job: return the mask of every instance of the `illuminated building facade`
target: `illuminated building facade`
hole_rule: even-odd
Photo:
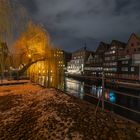
[[[109,49],[110,45],[106,43],[102,42],[101,41],[97,49],[96,50],[96,51],[93,56],[93,59],[90,55],[88,59],[91,59],[89,63],[87,60],[84,70],[85,70],[85,74],[90,75],[92,75],[96,77],[101,77],[102,75],[103,67],[104,59],[104,55],[105,51],[107,51]]]
[[[81,49],[76,51],[77,52],[72,53],[72,58],[70,62],[68,62],[67,71],[68,73],[75,74],[84,74],[84,70],[85,64],[91,52],[86,49],[86,47],[85,47]]]
[[[105,75],[105,77],[112,78],[118,78],[118,63],[119,55],[120,51],[124,51],[124,50],[126,46],[126,44],[122,42],[115,40],[113,40],[111,44],[111,45],[108,50],[105,51],[104,56],[103,70]]]

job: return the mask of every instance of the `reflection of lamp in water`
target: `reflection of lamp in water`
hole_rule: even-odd
[[[98,87],[97,90],[97,96],[98,98],[102,96],[102,87]]]
[[[97,90],[96,86],[92,85],[92,91],[91,92],[96,95],[96,88]]]
[[[109,94],[106,90],[105,95],[106,100],[109,100],[110,96],[109,98]]]
[[[110,102],[115,103],[116,102],[116,98],[115,93],[111,91],[109,94],[109,98]]]

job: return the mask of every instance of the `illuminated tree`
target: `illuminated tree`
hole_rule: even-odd
[[[0,57],[3,62],[3,63],[0,63],[2,67],[2,70],[4,70],[4,64],[5,63],[9,63],[14,62],[8,66],[12,65],[11,69],[14,70],[18,70],[18,74],[19,76],[24,74],[24,71],[28,73],[30,78],[33,77],[33,79],[39,81],[39,77],[43,78],[44,76],[44,83],[47,83],[48,87],[49,86],[57,87],[55,86],[60,82],[59,79],[60,75],[62,75],[63,71],[63,54],[60,50],[56,50],[52,48],[52,44],[50,42],[50,38],[46,30],[40,25],[36,25],[31,22],[26,27],[26,22],[29,21],[27,16],[26,10],[20,4],[18,0],[0,0],[0,45],[1,47],[2,42],[6,42],[10,40],[10,38],[14,37],[14,38],[18,36],[18,38],[14,43],[11,50],[10,51],[10,55],[6,55],[3,53]],[[10,59],[7,59],[3,58],[9,56]],[[7,60],[5,62],[3,60]]]
[[[14,65],[15,68],[19,68],[22,64],[22,68],[20,72],[22,73],[28,69],[31,65],[39,61],[42,61],[46,59],[46,55],[48,57],[50,57],[50,39],[48,34],[46,30],[44,30],[44,28],[39,25],[36,25],[30,22],[25,32],[22,33],[20,37],[19,37],[15,43],[12,48],[12,53],[14,61],[15,62]]]

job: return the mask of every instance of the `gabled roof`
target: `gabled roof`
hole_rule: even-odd
[[[98,48],[96,50],[95,54],[103,53],[104,52],[110,48],[110,44],[104,43],[105,42],[100,42]]]
[[[127,44],[125,49],[128,49],[130,47],[129,44],[129,43],[132,38],[133,37],[140,41],[140,37],[134,33],[132,33],[129,38],[127,42]]]
[[[123,46],[125,47],[126,45],[126,43],[116,40],[112,40],[111,45],[114,43],[118,45]]]
[[[132,34],[139,40],[140,40],[140,36],[134,33]]]
[[[132,37],[133,36],[139,40],[140,40],[140,36],[139,36],[134,33],[132,33],[129,38],[127,43],[128,45],[128,43]]]
[[[83,51],[87,51],[87,48],[85,47],[83,47],[79,49],[74,52],[75,53]]]
[[[91,52],[88,58],[88,60],[95,58],[94,57],[92,53]]]

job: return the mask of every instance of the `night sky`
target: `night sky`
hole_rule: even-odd
[[[91,50],[95,50],[97,48],[99,41],[104,41],[110,43],[112,39],[114,39],[122,41],[127,42],[128,38],[129,38],[130,34],[134,32],[140,35],[140,0],[20,0],[27,10],[29,14],[32,18],[34,22],[43,24],[50,34],[53,43],[58,46],[67,51],[74,51],[79,48],[83,47],[85,42],[87,43],[87,47]]]

